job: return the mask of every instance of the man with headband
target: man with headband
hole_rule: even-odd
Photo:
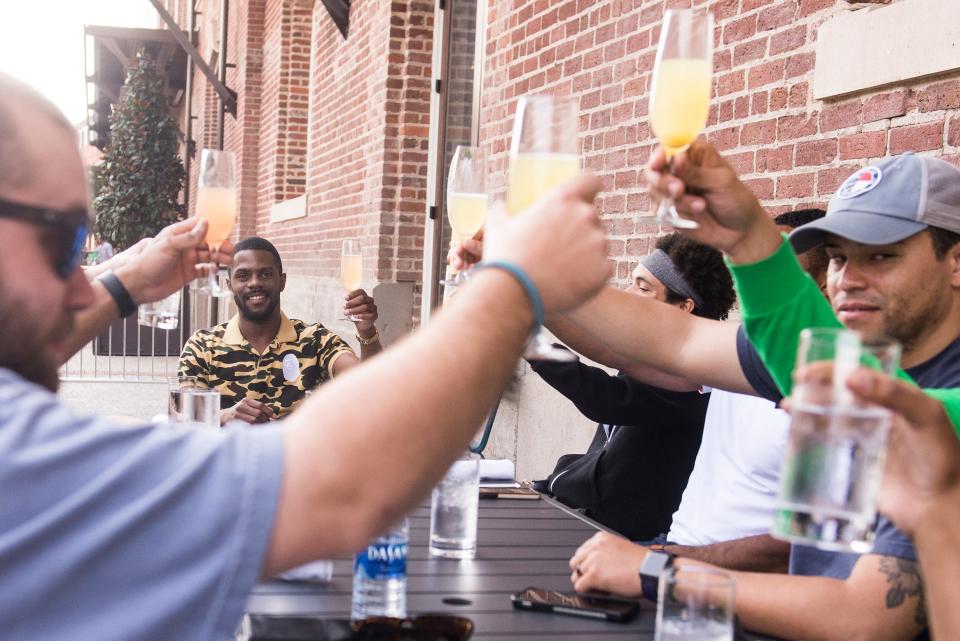
[[[646,384],[622,373],[615,375],[580,362],[565,363],[532,361],[531,367],[548,383],[573,402],[584,416],[599,423],[587,454],[562,456],[550,478],[537,482],[538,488],[633,540],[650,540],[667,531],[685,488],[699,450],[709,395],[689,385],[679,391]],[[675,233],[659,238],[654,252],[640,260],[625,291],[676,306],[689,314],[724,320],[735,299],[731,281],[717,252]]]
[[[740,385],[730,385],[731,392],[714,388],[707,408],[700,451],[667,535],[646,542],[654,549],[735,570],[769,572],[786,571],[790,546],[769,536],[774,502],[779,485],[779,470],[789,423],[788,417],[770,401],[755,396],[777,394],[777,388],[738,325],[694,318],[648,301],[628,296],[643,311],[634,318],[621,315],[604,319],[625,327],[641,327],[649,336],[649,341],[637,346],[660,355],[667,351],[655,341],[658,333],[669,336],[681,318],[720,329],[736,343],[737,367],[753,374]],[[649,385],[676,391],[688,391],[700,384],[712,385],[716,381],[731,382],[723,362],[717,362],[714,372],[703,362],[709,355],[674,352],[670,356],[682,364],[694,361],[698,367],[679,367],[685,376],[610,347],[597,333],[565,317],[552,319],[548,326],[555,335],[576,352]],[[610,559],[644,558],[648,549],[602,532],[580,547],[595,550]],[[482,243],[472,240],[464,242],[455,252],[455,263],[459,265],[479,259],[483,252]],[[602,295],[624,293],[608,288]],[[704,292],[716,286],[712,283],[699,289]],[[660,320],[668,315],[672,322],[664,325]]]

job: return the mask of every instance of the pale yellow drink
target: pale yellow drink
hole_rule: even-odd
[[[466,193],[450,192],[447,199],[448,219],[452,228],[459,238],[464,239],[472,238],[482,227],[487,212],[487,195],[483,193]]]
[[[548,191],[576,176],[580,173],[578,156],[574,154],[542,153],[519,153],[511,158],[508,187],[507,204],[508,213],[515,216],[527,209]]]
[[[669,157],[679,152],[693,142],[705,126],[708,117],[711,86],[711,63],[708,59],[695,58],[691,59],[661,59],[655,70],[650,115],[651,127]]]
[[[204,241],[211,247],[218,247],[226,241],[236,221],[236,200],[234,188],[212,187],[199,187],[197,195],[197,215],[201,218],[207,220],[209,227]]]
[[[341,283],[348,292],[359,289],[362,281],[362,255],[341,255],[341,271],[340,275]]]

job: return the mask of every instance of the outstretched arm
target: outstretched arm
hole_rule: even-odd
[[[703,385],[749,394],[756,394],[741,370],[736,347],[737,325],[700,318],[656,300],[636,296],[608,286],[585,305],[567,314],[548,319],[547,326],[558,338],[574,350],[604,365],[615,368],[642,382],[673,391],[687,391]],[[479,260],[483,253],[483,243],[471,238],[451,250],[450,259],[455,267],[462,268]]]
[[[151,241],[138,243],[138,252],[123,252],[107,263],[116,265],[115,274],[128,291],[136,304],[157,301],[175,292],[196,277],[196,264],[210,261],[209,253],[202,242],[206,233],[207,223],[195,217],[167,226]],[[118,315],[117,304],[100,282],[93,281],[94,302],[76,315],[74,328],[65,341],[64,360],[68,359],[107,327]],[[232,255],[232,245],[228,242],[222,246],[216,258],[222,262],[229,262]]]
[[[632,360],[613,350],[598,337],[593,335],[565,317],[559,317],[551,320],[547,326],[561,341],[576,352],[604,365],[618,370],[639,381],[664,389],[675,391],[688,391],[699,388],[700,383],[662,372],[641,362]]]
[[[694,383],[741,393],[756,394],[741,369],[736,346],[737,324],[701,318],[657,301],[607,287],[586,304],[567,314],[565,318],[590,336],[601,337],[608,349],[645,368],[652,369]],[[624,371],[646,382],[643,372],[624,367]]]
[[[651,406],[658,406],[662,401],[660,393],[651,386],[632,379],[625,375],[612,375],[601,369],[578,361],[570,362],[531,361],[530,366],[546,382],[572,402],[584,416],[594,422],[615,425],[630,425],[632,429],[643,429],[637,425],[638,419],[646,414]]]

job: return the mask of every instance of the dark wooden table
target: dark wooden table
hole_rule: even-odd
[[[459,561],[429,558],[427,547],[429,532],[429,506],[420,507],[411,515],[407,583],[407,607],[410,615],[428,612],[442,612],[466,616],[475,622],[474,639],[522,639],[528,641],[564,639],[617,641],[653,639],[656,606],[644,602],[639,616],[630,623],[616,623],[552,614],[513,610],[508,595],[529,586],[567,590],[571,589],[567,562],[576,548],[597,530],[597,526],[548,499],[531,500],[501,499],[481,499],[478,527],[478,554],[474,561]],[[258,585],[248,603],[248,612],[264,614],[290,614],[349,617],[351,601],[352,559],[334,560],[334,578],[328,585],[317,585],[271,582]],[[450,604],[450,598],[469,601],[467,605]]]

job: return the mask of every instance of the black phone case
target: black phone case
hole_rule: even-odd
[[[514,608],[543,612],[549,612],[585,618],[604,620],[614,622],[627,622],[633,619],[639,611],[639,604],[629,601],[616,599],[620,602],[626,603],[636,606],[626,612],[621,612],[598,609],[586,609],[532,601],[525,599],[521,596],[522,591],[511,595],[511,601]]]

